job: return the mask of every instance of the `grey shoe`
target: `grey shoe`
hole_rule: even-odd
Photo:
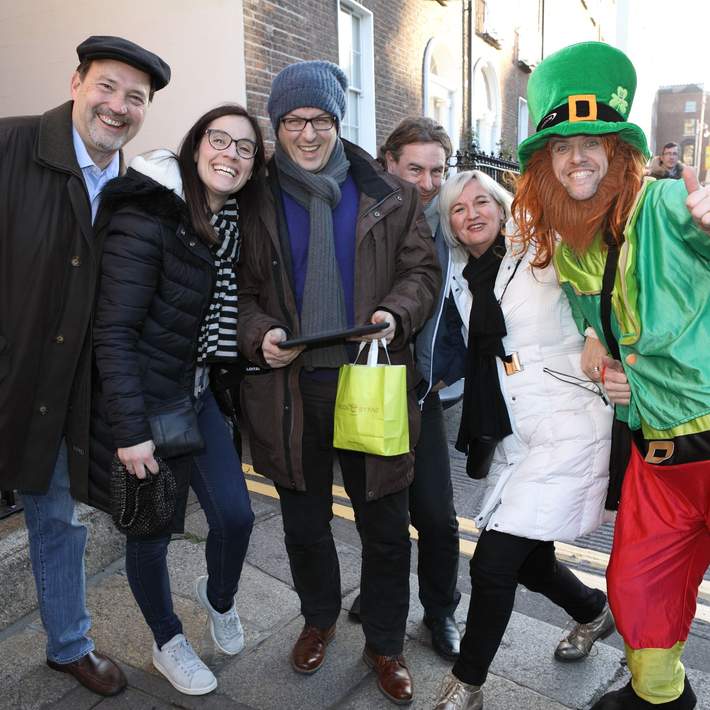
[[[483,706],[483,692],[481,687],[465,683],[457,678],[450,672],[445,676],[433,710],[482,710]]]
[[[560,641],[554,653],[556,659],[562,661],[577,661],[587,657],[592,647],[597,640],[610,636],[615,631],[615,623],[608,602],[599,616],[587,624],[576,624],[570,633]]]
[[[224,654],[235,655],[242,651],[245,645],[244,633],[234,601],[230,610],[224,613],[220,613],[213,608],[207,597],[207,575],[198,577],[196,581],[195,590],[198,601],[208,612],[211,634],[215,644]]]

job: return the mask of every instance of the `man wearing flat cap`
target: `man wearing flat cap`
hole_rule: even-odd
[[[40,611],[47,637],[47,664],[53,669],[71,674],[82,684],[101,695],[115,695],[127,685],[123,673],[110,659],[96,652],[88,635],[90,620],[85,604],[84,553],[87,532],[74,515],[74,498],[87,498],[81,487],[88,477],[91,352],[90,324],[100,258],[100,192],[104,184],[122,170],[121,148],[140,130],[154,92],[169,83],[170,69],[158,56],[121,37],[93,36],[77,47],[80,63],[71,80],[71,101],[40,115],[0,119],[0,431],[0,488],[21,491]]]
[[[416,374],[409,345],[411,336],[428,318],[441,282],[431,234],[413,186],[388,174],[367,153],[337,135],[345,112],[347,80],[340,68],[328,62],[313,61],[288,65],[273,81],[268,109],[277,140],[275,154],[268,167],[269,199],[259,206],[258,222],[250,228],[240,273],[239,351],[268,370],[246,377],[242,387],[242,402],[254,468],[274,480],[281,502],[287,552],[306,624],[291,653],[291,665],[298,673],[311,674],[324,664],[326,648],[333,637],[342,602],[339,565],[332,534],[333,424],[338,368],[355,357],[357,344],[340,340],[316,347],[280,349],[277,344],[290,336],[309,335],[372,323],[388,323],[375,337],[386,339],[392,364],[406,365],[408,375],[410,448],[414,449],[420,428],[415,390],[421,376]],[[376,671],[380,691],[399,705],[412,702],[412,681],[402,654],[409,598],[408,487],[413,477],[413,453],[384,457],[338,449],[338,456],[344,484],[353,505],[362,542],[361,616],[366,642],[363,658]]]
[[[701,188],[693,171],[685,166],[682,180],[657,180],[643,177],[648,151],[644,131],[628,120],[636,86],[635,68],[621,51],[598,41],[569,46],[547,57],[532,74],[528,86],[529,107],[538,130],[518,147],[521,170],[513,209],[523,240],[534,245],[540,267],[553,262],[578,324],[587,337],[582,364],[589,378],[601,383],[616,406],[614,461],[623,478],[607,579],[610,606],[625,644],[631,683],[602,697],[592,710],[692,710],[697,702],[680,660],[695,612],[698,590],[710,562],[710,365],[708,358],[710,311],[710,188]],[[567,640],[575,646],[597,634],[592,624],[577,626]],[[616,508],[619,490],[611,490],[607,507]],[[616,445],[625,431],[626,451]]]

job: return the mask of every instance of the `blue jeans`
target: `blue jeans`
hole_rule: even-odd
[[[229,430],[209,388],[200,396],[202,406],[197,421],[205,443],[205,450],[186,461],[191,466],[190,483],[206,516],[209,528],[206,546],[206,560],[208,576],[207,591],[208,598],[214,609],[225,610],[231,607],[236,592],[248,546],[254,518],[240,460],[235,450]],[[127,538],[126,555],[126,572],[131,589],[159,648],[182,631],[182,625],[173,608],[167,562],[167,550],[171,537],[170,533],[152,538]]]
[[[31,560],[41,617],[47,636],[47,658],[57,663],[70,663],[82,657],[94,649],[93,641],[87,637],[91,622],[85,603],[85,580],[84,555],[87,533],[85,526],[79,523],[75,515],[75,503],[70,491],[66,444],[62,440],[47,494],[34,495],[27,493],[22,494]]]

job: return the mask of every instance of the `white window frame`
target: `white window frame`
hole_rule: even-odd
[[[448,102],[449,125],[445,126],[452,144],[454,154],[459,148],[459,139],[461,131],[461,118],[462,114],[461,99],[461,86],[448,84],[440,77],[433,75],[430,68],[432,58],[441,40],[433,36],[427,43],[424,55],[423,94],[423,115],[432,118],[436,117],[429,115],[429,107],[430,99],[437,96],[441,97]]]
[[[518,145],[529,136],[529,112],[527,99],[518,96],[518,122],[517,143]]]
[[[359,134],[358,144],[372,155],[377,154],[375,95],[374,66],[374,24],[373,13],[355,0],[337,0],[338,32],[338,48],[340,53],[341,45],[340,38],[341,26],[340,19],[342,10],[357,17],[360,21],[361,88],[358,100],[360,121],[358,126]]]
[[[498,76],[494,65],[485,58],[479,58],[474,64],[471,76],[471,113],[473,125],[480,150],[489,153],[499,153],[502,127],[502,104]],[[474,94],[476,85],[476,75],[480,71],[490,90],[493,105],[486,116],[478,117],[474,109],[477,98]],[[477,124],[477,120],[483,120],[486,127],[486,135],[480,135]]]

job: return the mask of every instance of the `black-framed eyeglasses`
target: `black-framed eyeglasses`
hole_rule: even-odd
[[[305,129],[306,126],[309,122],[316,131],[327,131],[334,127],[336,121],[335,116],[324,114],[309,119],[295,116],[287,116],[281,119],[281,123],[287,131],[294,132],[299,132]]]
[[[253,141],[247,138],[234,139],[229,133],[220,129],[211,129],[207,128],[205,132],[209,143],[214,150],[222,151],[228,149],[234,142],[237,153],[241,158],[250,159],[256,155],[258,148],[257,144]]]

